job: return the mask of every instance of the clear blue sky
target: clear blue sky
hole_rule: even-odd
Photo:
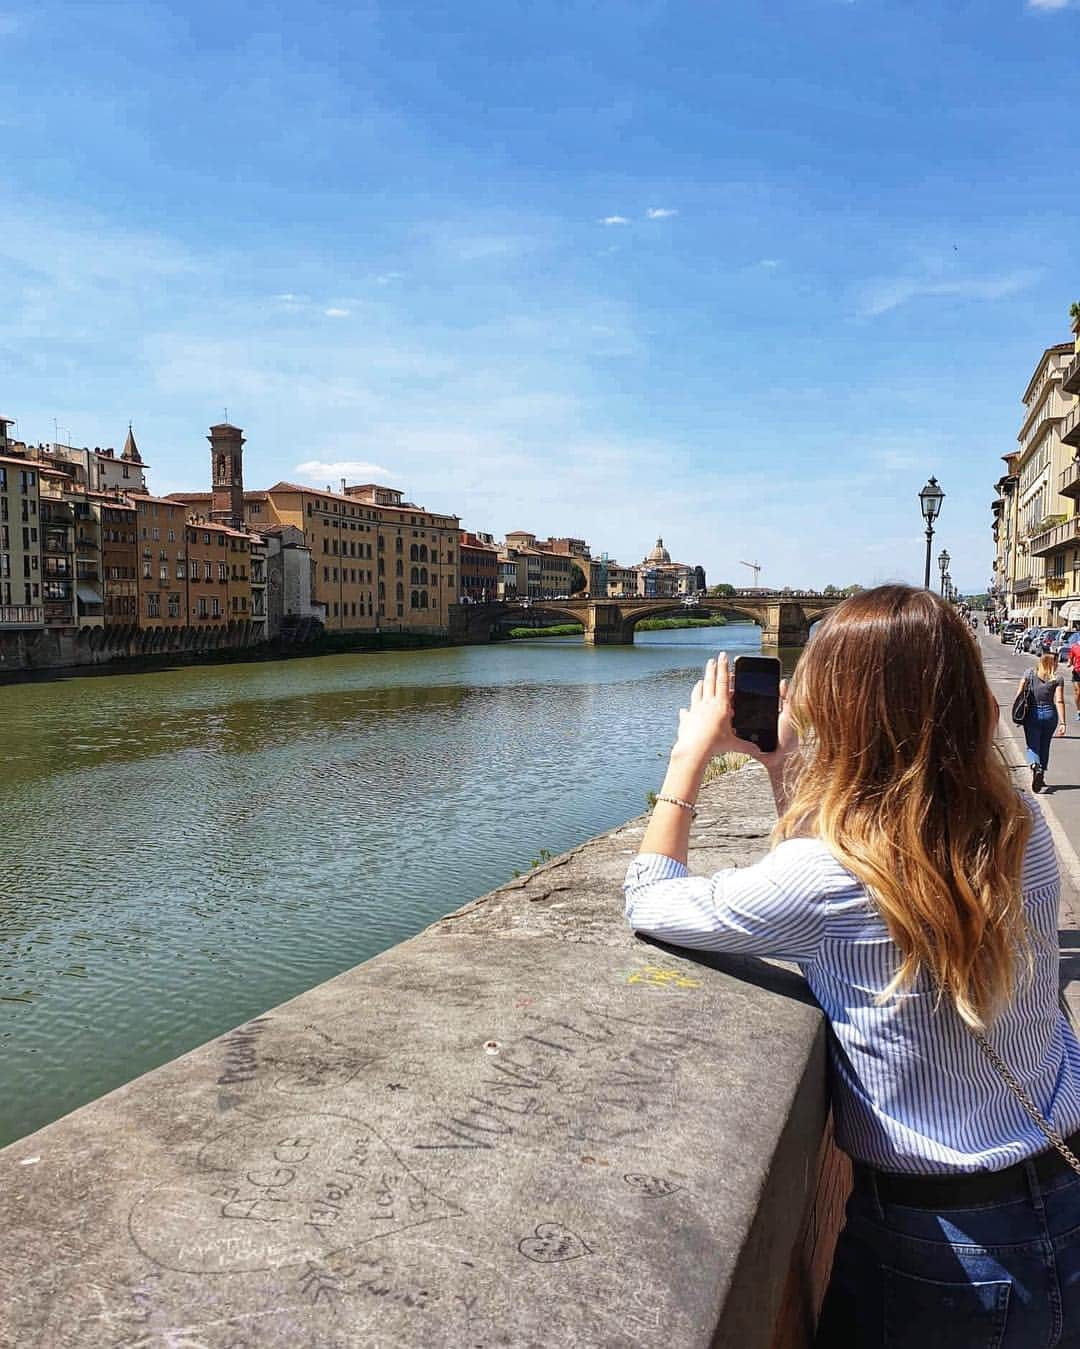
[[[207,485],[206,427],[224,414],[247,430],[247,485],[378,477],[480,529],[582,535],[624,561],[638,560],[660,532],[676,558],[705,564],[711,580],[748,581],[738,559],[761,559],[764,583],[818,585],[921,575],[922,539],[915,492],[935,472],[948,493],[939,530],[961,587],[982,587],[989,573],[991,488],[1020,423],[1020,396],[1043,346],[1068,338],[1067,307],[1080,293],[1076,199],[1076,81],[1080,2],[1055,0],[509,0],[263,3],[35,3],[0,9],[4,223],[0,236],[0,411],[17,419],[19,435],[119,445],[131,417],[157,492]]]

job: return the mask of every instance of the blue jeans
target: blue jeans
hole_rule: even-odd
[[[1026,1166],[1028,1193],[1022,1197],[965,1208],[936,1211],[880,1203],[874,1178],[860,1175],[848,1203],[847,1222],[839,1242],[814,1349],[1080,1349],[1080,1177],[1071,1171],[1041,1185],[1030,1162]]]
[[[1058,725],[1058,715],[1056,707],[1036,704],[1023,723],[1027,750],[1027,760],[1030,766],[1040,765],[1045,773],[1048,769],[1051,742]]]

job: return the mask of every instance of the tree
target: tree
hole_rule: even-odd
[[[1072,320],[1080,319],[1080,301],[1075,301],[1070,305],[1069,316]]]
[[[587,589],[587,579],[581,567],[574,563],[571,568],[569,592],[571,596]]]
[[[707,594],[715,596],[731,596],[735,594],[735,587],[727,583],[720,583],[708,588]]]

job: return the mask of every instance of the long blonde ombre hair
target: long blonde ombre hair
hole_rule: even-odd
[[[776,841],[812,832],[867,889],[900,952],[901,962],[882,999],[911,988],[923,970],[969,1026],[981,1030],[1014,993],[1019,958],[1030,951],[1019,878],[1032,820],[995,745],[997,710],[986,682],[975,638],[956,612],[930,591],[887,584],[855,595],[831,612],[813,636],[794,674],[788,704],[802,743],[789,805],[775,828]]]

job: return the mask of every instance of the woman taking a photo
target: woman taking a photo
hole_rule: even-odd
[[[1080,1345],[1080,1153],[1080,1046],[1058,1002],[1058,869],[1049,833],[1033,800],[1016,792],[994,743],[998,715],[971,632],[952,609],[928,591],[896,585],[859,593],[832,611],[808,645],[784,700],[778,750],[766,755],[733,735],[727,657],[709,663],[683,712],[667,776],[625,887],[628,919],[637,930],[683,946],[796,960],[830,1022],[830,1060],[837,1141],[854,1161],[854,1186],[819,1329],[818,1345],[832,1349],[1023,1349]],[[752,866],[692,878],[686,868],[690,821],[705,767],[717,752],[753,754],[768,770],[779,814],[771,853]]]
[[[1058,661],[1054,655],[1047,653],[1040,656],[1034,669],[1026,672],[1017,688],[1017,698],[1028,688],[1031,695],[1029,709],[1023,723],[1028,761],[1032,774],[1032,791],[1041,792],[1045,784],[1045,775],[1048,769],[1051,742],[1054,735],[1064,736],[1066,730],[1063,681],[1057,670]]]

